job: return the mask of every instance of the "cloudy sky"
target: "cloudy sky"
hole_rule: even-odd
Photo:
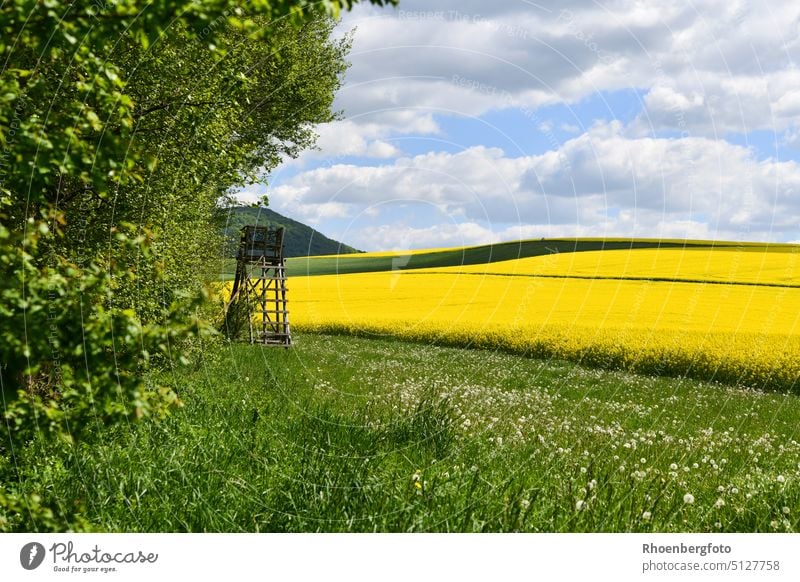
[[[544,1],[402,0],[396,10],[359,6],[341,20],[340,34],[355,29],[350,69],[335,104],[345,119],[318,128],[320,150],[308,152],[274,170],[264,183],[239,193],[246,202],[268,192],[272,209],[320,229],[324,234],[365,250],[420,248],[556,236],[621,236],[786,241],[800,240],[800,5],[790,0]]]

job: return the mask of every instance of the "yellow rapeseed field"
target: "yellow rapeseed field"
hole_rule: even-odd
[[[470,345],[575,360],[602,367],[713,379],[744,385],[793,390],[800,379],[800,287],[800,255],[791,246],[774,249],[752,246],[709,249],[645,249],[569,253],[469,266],[292,278],[290,289],[292,323],[295,329],[383,335],[455,345]]]
[[[713,282],[734,282],[800,286],[800,246],[749,246],[741,247],[613,250],[563,253],[476,265],[427,269],[428,272],[490,273],[512,275],[566,276],[604,278],[666,279]]]

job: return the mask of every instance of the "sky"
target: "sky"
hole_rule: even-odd
[[[268,193],[271,209],[315,227],[326,235],[363,250],[392,250],[471,245],[528,238],[576,236],[677,238],[790,242],[800,238],[800,2],[776,0],[610,1],[443,0],[431,2],[401,0],[397,9],[358,5],[338,24],[336,35],[353,34],[351,65],[333,104],[343,119],[317,127],[318,147],[284,163],[236,196],[245,203]]]

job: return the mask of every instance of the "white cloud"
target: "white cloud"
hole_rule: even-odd
[[[310,153],[315,157],[321,157],[332,158],[344,156],[362,156],[378,158],[384,158],[395,157],[401,153],[399,149],[387,142],[377,138],[386,136],[391,132],[391,128],[387,126],[378,126],[374,124],[358,124],[349,120],[341,120],[319,126],[317,130],[319,137],[317,144],[318,151]]]
[[[352,215],[374,207],[418,203],[429,204],[451,218],[452,223],[481,225],[482,231],[469,231],[470,240],[492,240],[505,237],[516,238],[522,231],[533,236],[595,234],[643,236],[696,236],[738,239],[794,239],[800,224],[800,167],[795,162],[759,161],[749,149],[700,136],[681,139],[629,138],[620,123],[597,124],[586,133],[566,142],[558,151],[509,159],[499,148],[473,147],[457,153],[431,152],[380,166],[335,165],[302,173],[271,190],[271,200],[279,201],[279,210],[297,213],[316,206],[334,209],[337,216]],[[396,244],[386,232],[402,233],[397,224],[373,237],[364,235],[363,242],[383,241],[383,246]],[[453,230],[430,228],[430,237],[440,236],[438,244],[445,244],[454,237]],[[408,228],[421,228],[413,223],[405,223]]]
[[[342,20],[341,32],[357,27],[349,72],[335,104],[348,118],[320,128],[320,151],[307,153],[290,166],[298,173],[270,190],[276,209],[309,220],[363,216],[374,218],[375,225],[348,234],[348,242],[368,248],[392,247],[409,232],[434,246],[533,236],[574,235],[620,235],[783,240],[796,237],[800,226],[800,172],[795,162],[758,159],[756,152],[719,139],[731,133],[747,135],[754,130],[775,130],[781,145],[796,148],[800,142],[800,70],[794,65],[800,53],[800,3],[784,0],[760,4],[747,0],[668,0],[654,4],[630,0],[610,0],[602,3],[573,0],[439,1],[403,0],[399,11],[360,4]],[[561,145],[553,139],[548,152],[511,158],[498,148],[471,147],[457,153],[435,152],[412,156],[403,153],[403,138],[444,137],[443,118],[473,117],[508,108],[520,108],[539,130],[549,134],[555,127],[573,137]],[[632,87],[642,98],[640,113],[626,126],[602,122],[586,130],[550,116],[527,115],[543,105],[576,103],[589,96]],[[387,219],[382,209],[421,201],[452,218],[438,225],[411,218]],[[362,166],[341,163],[345,155],[383,159],[382,165]],[[684,139],[654,139],[654,132],[672,129]],[[327,166],[304,172],[307,162],[325,158]]]
[[[649,92],[640,128],[687,128],[693,136],[771,128],[782,129],[797,124],[800,114],[790,93],[799,85],[795,62],[800,53],[800,4],[786,0],[756,6],[748,0],[670,0],[656,4],[617,0],[601,4],[589,2],[527,2],[508,0],[490,3],[437,3],[435,9],[420,0],[405,0],[399,12],[359,6],[342,21],[342,30],[357,26],[347,84],[338,101],[349,116],[395,107],[478,115],[493,109],[515,106],[534,108],[548,103],[572,103],[599,91],[636,88]]]
[[[499,235],[485,227],[473,222],[445,223],[427,227],[417,227],[403,223],[395,224],[387,224],[365,228],[357,232],[349,232],[350,238],[358,248],[382,250],[400,250],[448,247],[470,246],[500,241]]]
[[[797,118],[800,114],[800,90],[793,90],[782,95],[777,101],[775,105],[775,114],[780,117],[784,117]]]

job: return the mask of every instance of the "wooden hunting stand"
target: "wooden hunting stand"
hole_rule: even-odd
[[[237,266],[228,312],[238,309],[247,317],[250,343],[289,347],[291,342],[286,293],[287,293],[285,268],[283,253],[284,227],[275,229],[250,225],[243,227],[237,257]]]

